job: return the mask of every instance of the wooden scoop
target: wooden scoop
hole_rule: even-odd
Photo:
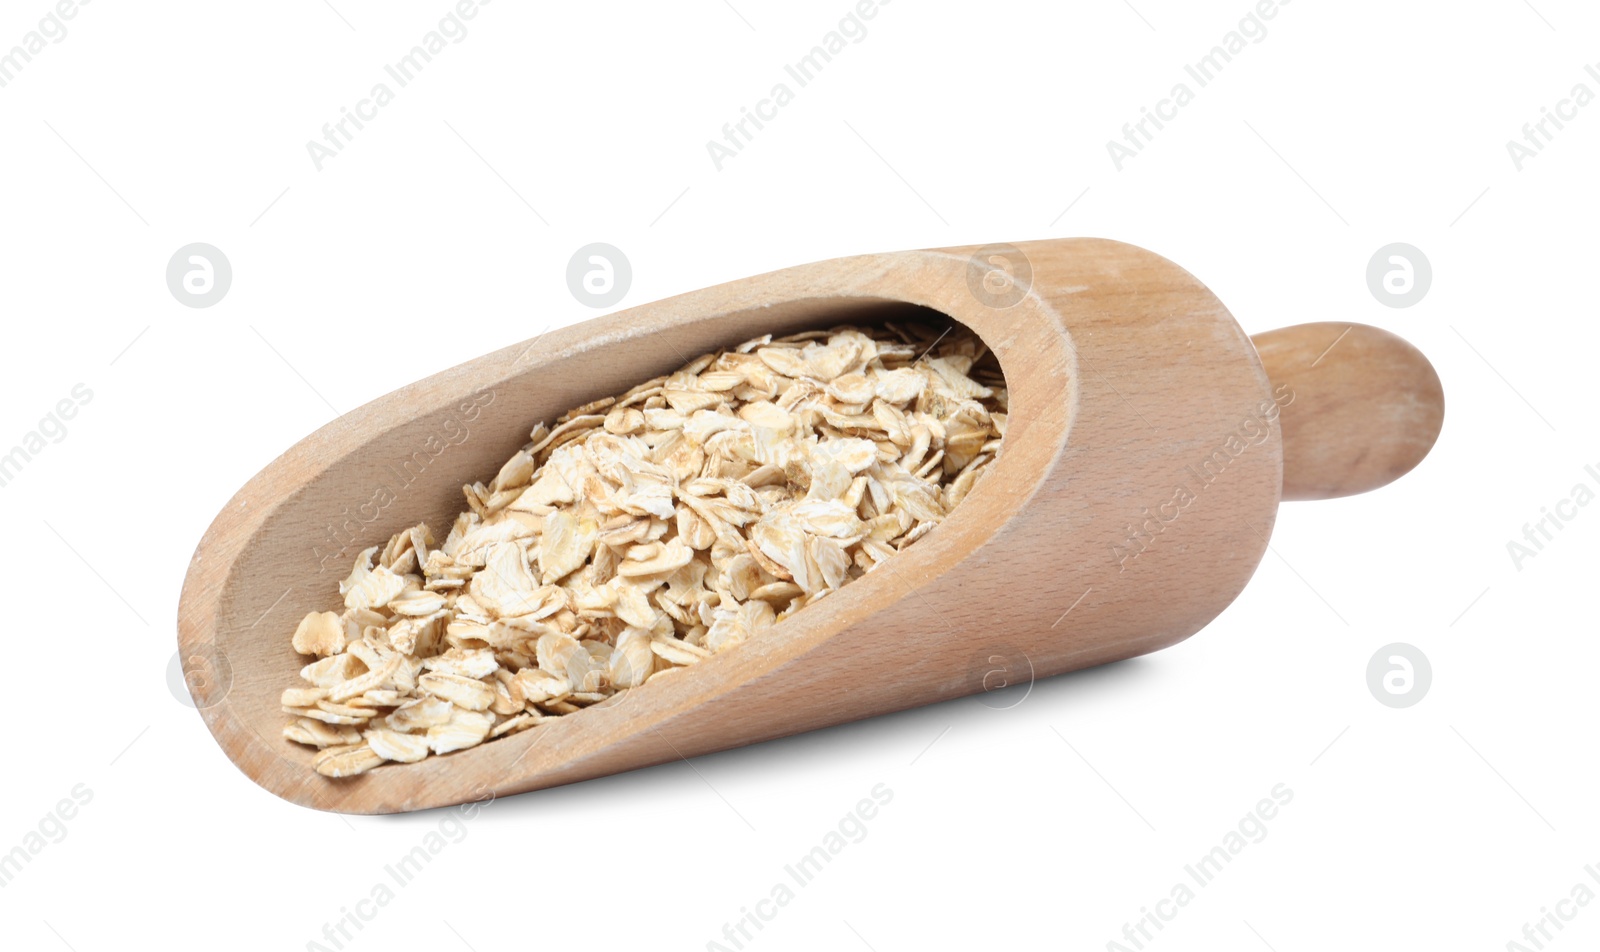
[[[979,692],[994,686],[998,671],[1041,677],[1148,653],[1191,636],[1236,598],[1264,554],[1281,498],[1324,498],[1375,489],[1413,468],[1430,449],[1442,425],[1442,388],[1427,359],[1399,338],[1365,325],[1305,324],[1249,338],[1208,288],[1175,264],[1134,246],[1094,238],[860,256],[810,264],[671,298],[563,329],[436,374],[338,418],[294,446],[239,490],[199,543],[184,585],[178,619],[180,654],[197,705],[224,752],[253,780],[278,796],[309,807],[352,813],[401,812],[502,796],[654,765]],[[461,484],[490,477],[525,441],[532,424],[680,367],[699,354],[757,336],[910,316],[925,308],[950,316],[974,330],[998,355],[1010,393],[1009,428],[998,460],[942,525],[885,564],[750,641],[592,707],[473,749],[330,781],[311,770],[312,751],[283,739],[279,696],[303,663],[289,637],[305,612],[332,608],[355,553],[421,521],[443,529],[462,507]]]

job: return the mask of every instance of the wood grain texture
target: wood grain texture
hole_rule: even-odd
[[[239,491],[199,542],[184,588],[178,617],[179,645],[202,715],[225,754],[251,779],[278,796],[309,807],[357,813],[411,811],[584,780],[978,692],[997,663],[1041,677],[1155,651],[1192,635],[1235,599],[1262,557],[1277,511],[1283,469],[1277,403],[1254,346],[1214,295],[1184,269],[1138,247],[1094,238],[1021,243],[1033,275],[1027,295],[1010,307],[995,307],[973,291],[972,247],[861,256],[807,265],[694,292],[560,330],[439,373],[346,414],[291,448]],[[998,354],[1010,391],[1010,424],[999,460],[946,522],[888,563],[743,645],[575,714],[469,750],[333,782],[311,771],[311,751],[282,739],[278,697],[302,663],[288,637],[304,612],[338,607],[337,585],[356,552],[422,520],[442,531],[461,507],[461,484],[491,477],[524,440],[533,423],[678,367],[697,354],[755,336],[898,316],[927,307],[968,325]]]
[[[1394,334],[1368,325],[1328,322],[1297,325],[1258,334],[1253,339],[1270,379],[1293,390],[1297,398],[1281,410],[1284,468],[1284,500],[1325,499],[1361,493],[1384,485],[1412,470],[1429,453],[1442,428],[1444,413],[1443,387],[1431,363],[1413,346]]]

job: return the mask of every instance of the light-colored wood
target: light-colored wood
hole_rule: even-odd
[[[1368,325],[1329,322],[1297,325],[1255,335],[1253,340],[1271,381],[1292,391],[1297,398],[1281,410],[1284,464],[1284,500],[1324,499],[1364,492],[1389,483],[1413,469],[1430,451],[1441,430],[1444,413],[1443,388],[1431,364],[1415,347],[1392,333]]]
[[[1039,678],[1158,650],[1192,635],[1235,599],[1261,559],[1275,519],[1284,472],[1275,396],[1254,347],[1220,302],[1196,278],[1156,254],[1110,240],[1072,239],[1020,244],[1033,272],[1030,291],[1011,307],[993,306],[972,289],[974,247],[862,256],[807,265],[695,292],[560,330],[437,374],[344,415],[293,447],[240,490],[201,539],[186,581],[178,620],[180,646],[203,716],[227,756],[266,790],[304,806],[355,813],[408,811],[565,784],[978,692],[996,667]],[[1010,391],[1010,424],[1000,459],[944,524],[886,564],[752,641],[578,713],[466,751],[333,782],[312,772],[309,751],[282,739],[278,696],[301,664],[288,638],[303,613],[337,606],[337,587],[355,552],[421,520],[443,529],[461,507],[461,483],[489,478],[523,442],[532,423],[678,367],[699,353],[757,335],[906,316],[923,307],[954,318],[977,332],[998,354]]]

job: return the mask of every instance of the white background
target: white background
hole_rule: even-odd
[[[1504,145],[1563,98],[1600,56],[1600,14],[1580,0],[1294,3],[1120,173],[1105,148],[1251,9],[1245,0],[895,2],[720,173],[705,148],[850,10],[849,0],[492,5],[321,172],[305,148],[451,9],[446,0],[128,5],[99,0],[0,91],[0,307],[7,337],[0,447],[10,447],[79,382],[94,398],[0,494],[8,534],[4,777],[0,785],[0,853],[15,847],[77,783],[94,798],[0,893],[5,946],[95,952],[149,932],[167,949],[307,948],[444,817],[343,818],[281,803],[239,774],[166,682],[180,585],[199,536],[238,486],[302,436],[398,385],[593,313],[567,290],[566,259],[592,240],[623,248],[635,275],[622,307],[805,261],[869,251],[1081,235],[1120,238],[1165,254],[1208,282],[1250,332],[1316,319],[1373,323],[1412,340],[1438,366],[1449,404],[1441,442],[1416,472],[1370,496],[1284,506],[1267,558],[1239,600],[1197,637],[1154,656],[1039,683],[1011,710],[964,701],[491,805],[347,949],[706,948],[879,782],[895,796],[853,843],[746,945],[751,949],[1106,948],[1278,783],[1294,801],[1148,945],[1156,949],[1502,949],[1600,863],[1595,797],[1595,559],[1600,507],[1588,507],[1519,571],[1505,546],[1600,466],[1593,422],[1598,103],[1588,107],[1518,172]],[[223,248],[235,272],[230,293],[208,310],[180,306],[163,281],[173,251],[198,240]],[[1433,289],[1414,308],[1383,307],[1364,281],[1368,257],[1394,240],[1416,244],[1433,262]],[[1374,651],[1399,640],[1432,659],[1432,691],[1404,711],[1379,705],[1364,681]],[[35,28],[49,0],[5,0],[0,51]],[[1587,906],[1554,942],[1575,950],[1600,942],[1600,906]],[[1065,576],[1051,596],[1069,604],[1084,582]]]

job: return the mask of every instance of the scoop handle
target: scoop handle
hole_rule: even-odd
[[[1443,423],[1444,401],[1441,382],[1427,358],[1404,339],[1376,327],[1338,322],[1296,324],[1251,337],[1279,402],[1284,457],[1282,498],[1286,500],[1324,499],[1356,494],[1386,485],[1414,468],[1434,445]]]

